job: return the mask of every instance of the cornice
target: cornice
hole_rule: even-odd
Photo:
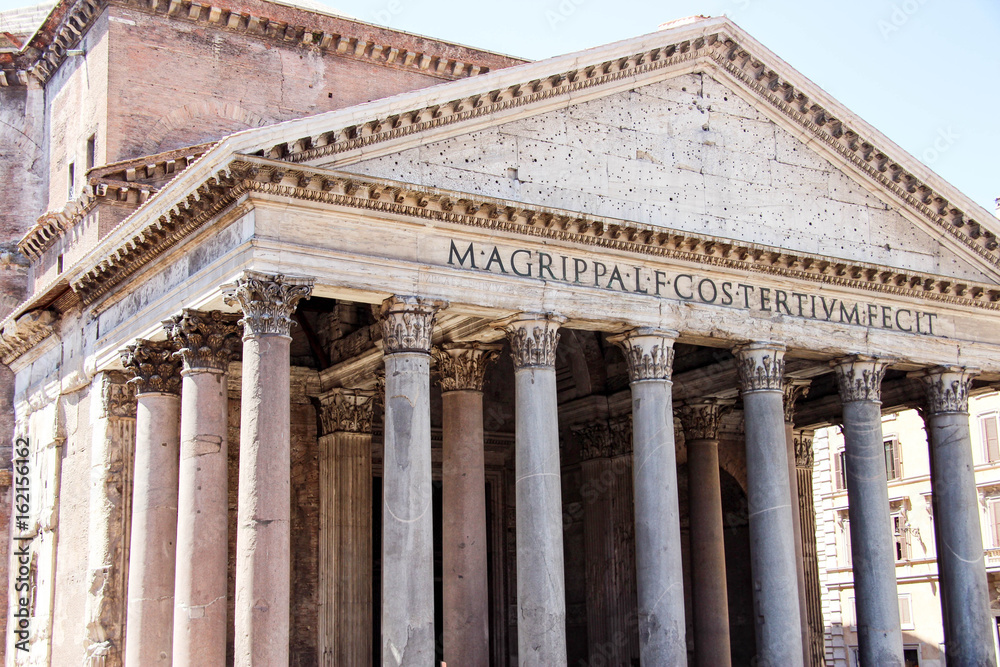
[[[8,365],[45,338],[54,333],[58,315],[50,310],[38,310],[21,316],[15,320],[8,318],[0,331],[0,360],[3,364]]]
[[[18,249],[34,262],[67,231],[77,224],[99,203],[122,204],[136,208],[144,204],[159,188],[149,183],[140,182],[147,179],[168,180],[181,172],[207,151],[213,144],[208,143],[94,168],[88,174],[88,185],[77,199],[67,202],[61,211],[47,213],[40,217],[35,224],[18,243]]]
[[[85,304],[91,304],[142,267],[219,214],[240,196],[255,193],[289,198],[543,238],[747,272],[759,273],[852,289],[996,311],[1000,309],[1000,286],[811,254],[604,217],[398,182],[254,157],[242,156],[202,183],[186,200],[105,254],[71,283]]]
[[[271,6],[270,16],[260,16],[228,7],[226,2],[211,4],[188,0],[80,0],[65,3],[44,23],[16,57],[0,64],[0,86],[26,85],[28,74],[44,83],[52,76],[66,57],[66,52],[76,46],[104,8],[113,4],[148,13],[230,32],[242,33],[259,39],[293,45],[303,49],[371,63],[388,68],[418,72],[447,81],[487,73],[492,67],[482,62],[469,62],[444,54],[449,51],[460,50],[489,57],[479,59],[505,66],[522,62],[518,59],[424,38],[411,40],[441,47],[437,49],[416,49],[402,46],[403,39],[394,45],[371,39],[376,33],[391,33],[395,31],[311,11],[303,7]],[[280,14],[296,21],[280,20]],[[303,25],[310,16],[309,26]]]

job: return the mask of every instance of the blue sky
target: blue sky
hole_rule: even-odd
[[[775,53],[991,212],[1000,193],[1000,80],[1000,2],[993,0],[845,0],[823,3],[782,0],[503,0],[330,0],[329,8],[368,22],[537,60],[655,31],[659,23],[696,14],[727,15]],[[0,0],[0,10],[33,3]]]

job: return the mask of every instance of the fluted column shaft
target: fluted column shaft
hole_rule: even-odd
[[[443,621],[444,659],[446,663],[458,665],[489,665],[488,586],[486,529],[485,463],[482,389],[486,368],[497,356],[501,346],[475,343],[455,343],[434,350],[442,393],[442,507]]]
[[[824,629],[822,614],[822,594],[820,581],[816,535],[815,509],[813,491],[813,457],[812,448],[813,432],[799,430],[794,432],[794,445],[799,494],[800,520],[802,539],[806,616],[809,626],[807,657],[807,664],[813,667],[821,667],[825,664]]]
[[[895,565],[895,554],[891,528],[881,417],[880,385],[887,365],[886,361],[860,356],[852,356],[836,362],[834,366],[843,407],[843,430],[845,442],[845,469],[848,492],[848,501],[859,648],[862,663],[891,667],[903,665],[903,651],[898,606]]]
[[[122,353],[123,364],[134,377],[129,381],[136,387],[136,439],[133,480],[132,525],[126,614],[128,634],[124,663],[128,667],[142,667],[146,665],[171,666],[176,546],[180,406],[179,387],[179,361],[172,358],[174,349],[172,345],[141,340]]]
[[[518,613],[518,660],[521,667],[564,667],[567,663],[565,627],[566,619],[561,494],[561,476],[558,440],[558,413],[555,369],[556,347],[559,341],[558,326],[563,320],[555,316],[539,314],[523,314],[505,324],[511,346],[515,372],[515,480]]]
[[[585,546],[587,624],[587,639],[591,661],[604,659],[608,665],[631,665],[633,658],[639,658],[639,634],[636,619],[637,606],[634,533],[634,505],[631,414],[572,429],[575,437],[581,441],[581,492],[585,502],[583,523]]]
[[[784,383],[784,394],[783,399],[785,423],[786,452],[789,470],[790,502],[793,520],[797,584],[800,608],[800,631],[803,638],[803,658],[806,665],[811,663],[809,639],[810,635],[806,602],[803,538],[800,499],[803,493],[811,493],[811,487],[807,489],[799,488],[794,445],[794,409],[795,401],[808,392],[809,380],[786,379]]]
[[[372,660],[372,497],[371,430],[374,407],[374,392],[352,389],[336,389],[321,398],[320,474],[319,607],[319,651],[323,667],[337,667],[341,665],[370,665]]]
[[[641,664],[645,666],[660,665],[685,665],[687,660],[677,474],[673,422],[671,373],[675,332],[641,328],[608,339],[621,347],[628,365],[632,398],[633,436],[633,480],[635,499],[635,532],[638,604]]]
[[[787,446],[785,434],[782,396],[784,367],[784,345],[770,343],[751,343],[734,349],[744,407],[751,559],[759,663],[792,667],[803,665],[801,625]]]
[[[681,407],[679,414],[684,430],[687,453],[692,592],[691,596],[694,619],[695,664],[701,667],[728,667],[731,663],[731,656],[724,534],[718,447],[718,429],[724,406],[713,400],[691,402]]]
[[[237,543],[236,550],[235,662],[240,667],[286,665],[289,657],[290,571],[290,334],[291,316],[299,300],[311,293],[312,280],[245,271],[236,282],[225,287],[228,304],[238,304],[242,311],[243,341]]]
[[[383,475],[383,537],[382,664],[386,667],[432,664],[435,654],[430,406],[430,347],[435,312],[445,304],[412,297],[392,297],[382,303],[381,314],[385,368],[384,470]]]
[[[938,367],[921,374],[927,390],[926,422],[932,459],[932,486],[935,502],[935,523],[942,606],[950,611],[945,616],[945,646],[948,665],[977,666],[996,664],[988,583],[986,574],[969,423],[968,392],[977,370],[958,367]]]

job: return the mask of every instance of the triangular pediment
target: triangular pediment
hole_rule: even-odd
[[[640,86],[557,108],[435,141],[429,132],[420,145],[339,166],[342,170],[429,187],[620,220],[856,262],[864,262],[975,281],[993,281],[996,275],[942,234],[937,225],[908,213],[879,187],[847,168],[842,160],[814,148],[803,134],[795,132],[713,69],[681,73]]]
[[[993,216],[834,100],[726,18],[714,18],[577,53],[500,70],[320,115],[238,133],[226,138],[124,221],[70,273],[74,291],[97,280],[111,286],[110,271],[127,257],[131,273],[148,260],[148,238],[158,239],[164,222],[191,231],[208,221],[207,212],[223,205],[219,184],[240,182],[230,167],[249,155],[298,167],[379,175],[401,183],[450,191],[584,215],[660,228],[836,260],[857,266],[849,272],[938,286],[957,298],[969,293],[993,303],[995,290],[965,285],[965,281],[1000,284],[999,224]],[[171,235],[170,245],[182,239],[186,232]],[[214,201],[203,213],[196,204]],[[308,188],[326,188],[321,179]]]

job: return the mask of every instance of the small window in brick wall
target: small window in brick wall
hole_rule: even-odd
[[[86,153],[86,168],[88,171],[95,166],[96,156],[96,134],[92,134],[87,140]]]
[[[991,413],[980,417],[980,425],[985,458],[989,462],[996,462],[1000,461],[1000,436],[998,436],[998,418],[996,413]]]
[[[70,163],[68,167],[68,192],[67,196],[70,200],[74,199],[75,195],[75,163]]]

